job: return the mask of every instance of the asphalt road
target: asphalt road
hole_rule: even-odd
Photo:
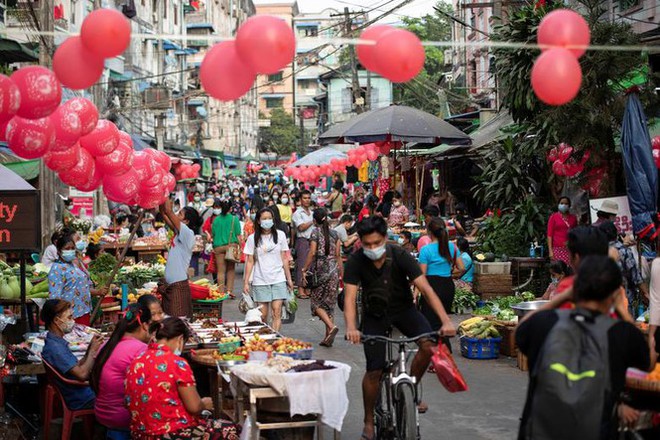
[[[479,440],[510,440],[516,437],[527,388],[528,374],[517,369],[515,358],[502,358],[495,360],[468,360],[459,355],[458,341],[455,337],[452,341],[456,361],[468,384],[470,390],[466,392],[451,394],[444,389],[435,375],[427,374],[423,380],[424,399],[429,405],[428,412],[420,416],[422,439]],[[324,326],[319,320],[311,316],[309,300],[299,300],[299,309],[294,323],[283,325],[281,331],[284,335],[315,343],[314,358],[333,360],[348,364],[352,370],[347,386],[350,405],[341,434],[342,439],[355,440],[360,438],[363,418],[361,384],[365,362],[361,346],[354,346],[343,340],[345,328],[342,314],[337,308],[337,322],[340,332],[333,347],[327,348],[318,346],[324,335]],[[243,315],[237,310],[238,301],[224,301],[223,319],[228,320],[242,320]],[[235,286],[243,286],[238,272]],[[454,316],[456,323],[468,317]]]

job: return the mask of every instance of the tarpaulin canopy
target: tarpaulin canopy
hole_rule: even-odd
[[[653,161],[651,142],[647,126],[647,120],[640,102],[636,94],[632,93],[628,97],[622,125],[621,142],[624,170],[626,178],[627,193],[629,201],[634,232],[645,237],[653,228],[655,218],[657,211],[658,180],[657,169]]]
[[[329,164],[332,159],[344,159],[348,157],[347,155],[341,152],[334,148],[330,147],[325,147],[310,153],[298,160],[289,165],[294,167],[299,166],[317,166],[322,165]]]

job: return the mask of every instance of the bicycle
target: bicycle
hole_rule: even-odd
[[[418,411],[417,405],[421,402],[421,396],[418,390],[416,379],[407,369],[408,357],[416,351],[409,350],[407,344],[427,338],[438,340],[439,335],[435,332],[418,335],[412,338],[392,338],[385,336],[362,335],[361,340],[364,344],[373,341],[383,342],[387,344],[386,357],[386,365],[380,378],[378,399],[375,407],[374,422],[375,432],[374,439],[383,440],[420,440],[419,428]],[[394,358],[393,347],[398,344],[398,358]]]

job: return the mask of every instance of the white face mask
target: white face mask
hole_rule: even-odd
[[[72,319],[68,320],[64,320],[60,319],[60,322],[63,324],[58,324],[63,333],[67,334],[72,332],[75,325],[75,321]]]
[[[215,208],[217,209],[213,209],[213,214],[217,216],[221,214],[222,213],[222,209],[219,209]]]
[[[399,237],[397,241],[400,245],[404,244],[404,240],[405,242],[404,238],[400,237]]]
[[[273,226],[274,223],[272,219],[264,219],[266,220],[262,220],[260,225],[263,229],[268,230],[270,230]]]
[[[386,246],[384,243],[382,246],[372,249],[363,248],[363,252],[366,257],[373,261],[377,261],[378,260],[385,254],[386,250]]]
[[[289,199],[287,197],[283,197],[281,200],[282,204],[286,205],[287,203],[288,205]]]

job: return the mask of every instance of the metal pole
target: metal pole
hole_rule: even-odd
[[[362,96],[359,80],[356,55],[354,46],[349,44],[348,48],[350,56],[351,66],[352,91],[355,111],[359,114],[364,111],[364,100]],[[349,39],[352,34],[352,21],[348,7],[344,7],[345,27],[345,37]]]

